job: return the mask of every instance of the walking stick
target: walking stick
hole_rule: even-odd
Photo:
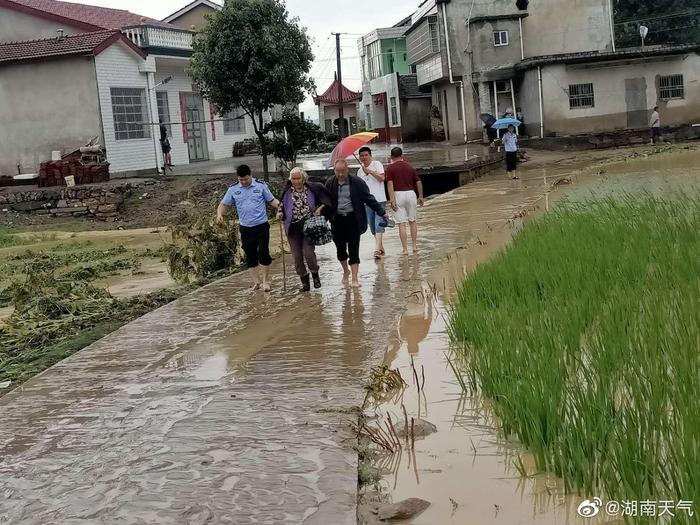
[[[280,221],[279,224],[280,235],[281,245],[282,258],[283,272],[283,291],[286,292],[287,279],[286,278],[286,267],[285,254],[284,239],[282,221]]]

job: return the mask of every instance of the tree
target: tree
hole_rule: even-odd
[[[318,147],[318,143],[324,140],[324,134],[319,126],[308,120],[303,119],[294,111],[287,108],[280,119],[271,122],[268,128],[273,134],[273,138],[269,139],[269,150],[273,153],[275,157],[283,161],[288,169],[295,165],[298,153],[306,148],[310,148]]]
[[[204,95],[217,109],[217,113],[224,115],[238,107],[252,119],[255,132],[261,144],[265,180],[269,180],[268,147],[264,114],[276,105],[299,104],[305,99],[305,92],[311,91],[314,85],[309,73],[313,59],[312,49],[305,29],[299,26],[298,19],[289,17],[288,11],[281,0],[225,0],[222,10],[210,17],[208,26],[194,39],[194,53],[190,63],[189,74]]]
[[[700,42],[700,9],[696,0],[615,0],[614,11],[616,43],[620,47],[637,47],[641,45],[641,37],[639,33],[639,25],[649,26],[649,33],[645,40],[645,45],[667,45],[694,44]]]

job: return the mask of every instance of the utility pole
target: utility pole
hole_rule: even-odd
[[[341,139],[345,137],[344,112],[342,92],[342,77],[341,54],[341,43],[340,41],[341,33],[335,33],[336,41],[337,76],[338,85],[337,86],[338,94],[339,134]]]

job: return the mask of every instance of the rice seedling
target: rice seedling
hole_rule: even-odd
[[[567,490],[603,493],[612,499],[643,500],[691,500],[700,505],[700,196],[685,194],[660,199],[646,194],[563,205],[527,226],[507,249],[466,277],[450,314],[450,329],[458,354],[450,363],[464,388],[479,390],[490,399],[504,436],[515,436],[533,453],[537,467],[563,477]],[[679,513],[677,523],[694,519]]]

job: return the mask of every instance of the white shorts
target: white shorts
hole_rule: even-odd
[[[397,209],[394,216],[396,224],[405,224],[408,222],[415,222],[417,218],[417,210],[418,206],[416,193],[413,191],[397,191],[395,194]]]

